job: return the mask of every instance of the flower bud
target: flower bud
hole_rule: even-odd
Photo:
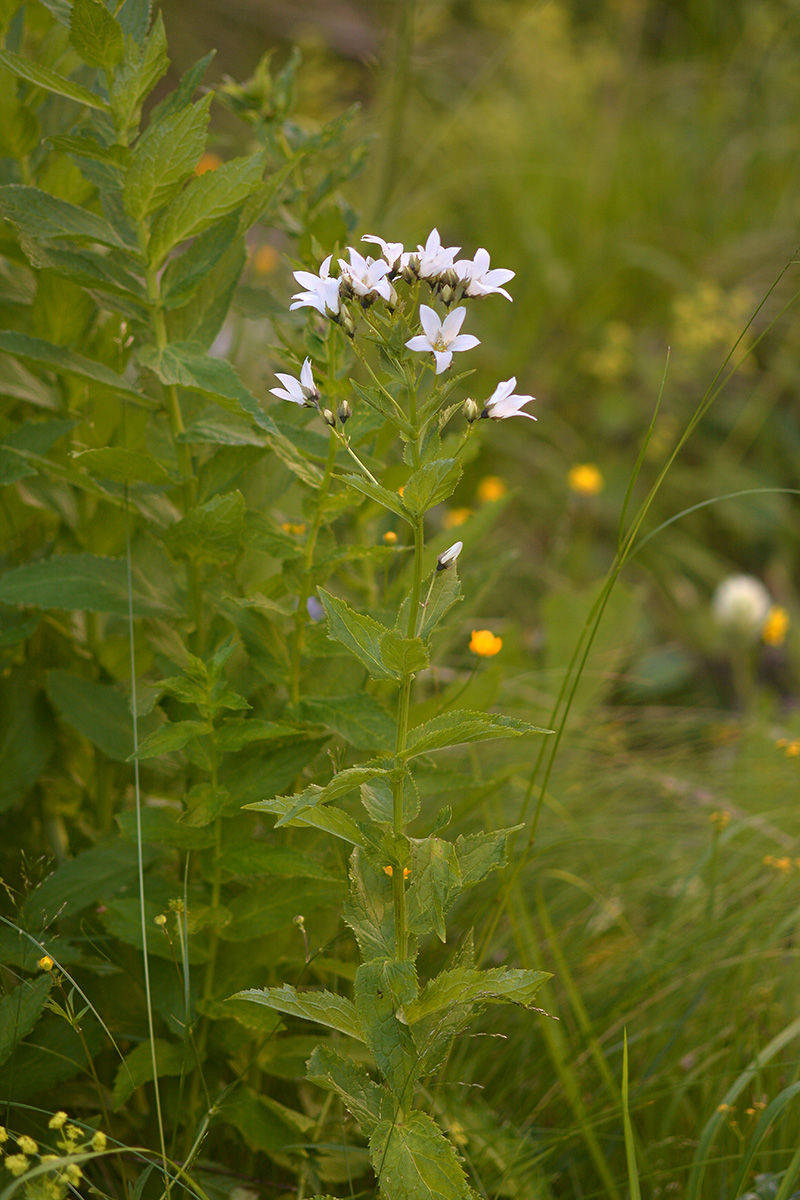
[[[344,425],[352,414],[352,409],[348,401],[345,399],[340,404],[338,408],[337,413],[340,422]]]
[[[325,408],[327,409],[322,410],[322,416],[326,423],[333,428],[336,426],[336,416],[331,409]]]
[[[446,306],[451,304],[455,297],[455,290],[448,284],[444,284],[441,289],[440,294],[442,301]]]
[[[469,398],[465,400],[463,407],[463,414],[468,423],[471,424],[480,418],[480,410],[476,402],[473,399]]]
[[[458,541],[438,556],[437,566],[436,570],[439,571],[447,569],[456,561],[463,547],[463,542]]]
[[[355,334],[355,324],[352,317],[348,311],[342,308],[339,315],[339,322],[347,335],[351,338],[353,338]]]

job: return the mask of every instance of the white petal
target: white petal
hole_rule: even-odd
[[[270,388],[270,392],[281,399],[289,401],[300,405],[304,405],[303,399],[299,398],[280,388]]]
[[[473,335],[460,335],[448,343],[449,350],[459,352],[469,350],[480,344],[479,339]]]
[[[449,313],[442,324],[441,329],[444,340],[448,345],[457,336],[465,318],[466,314],[466,307],[460,306]]]
[[[485,248],[479,248],[475,254],[474,259],[475,273],[482,276],[488,269],[490,265],[490,256],[488,252]]]
[[[433,348],[430,340],[423,335],[417,335],[405,343],[406,348],[416,351],[420,351],[431,352]]]
[[[320,284],[320,278],[312,273],[305,271],[294,271],[293,275],[297,282],[301,284],[304,288],[309,289],[319,288]]]
[[[313,376],[311,360],[307,356],[302,366],[300,374],[300,383],[302,387],[313,393],[316,389]]]
[[[435,342],[442,334],[443,330],[442,322],[436,312],[429,306],[422,304],[419,311],[420,320],[426,335],[431,343]]]
[[[435,374],[437,375],[441,373],[449,367],[452,361],[452,352],[449,350],[443,352],[435,350],[433,351],[436,362],[436,367]]]

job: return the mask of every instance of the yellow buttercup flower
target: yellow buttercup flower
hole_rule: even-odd
[[[397,543],[398,537],[397,533],[391,530],[384,532],[382,540],[387,545],[394,545]]]
[[[52,970],[54,965],[54,960],[49,955],[45,955],[36,962],[39,969],[48,972]]]
[[[602,491],[605,485],[603,477],[599,469],[593,464],[576,464],[569,470],[567,478],[570,489],[580,495],[594,495]]]
[[[765,644],[773,646],[779,646],[783,644],[790,624],[787,610],[781,606],[773,605],[768,612],[762,631],[762,639]]]
[[[480,503],[484,503],[498,500],[507,494],[508,488],[502,477],[489,475],[481,479],[477,488],[477,497]]]
[[[252,257],[252,264],[256,273],[260,275],[265,275],[270,273],[275,270],[279,260],[279,255],[277,250],[272,246],[268,244],[263,244],[256,249]]]
[[[496,636],[489,630],[473,630],[469,646],[470,651],[480,656],[493,656],[499,652],[503,643],[501,638]]]
[[[385,874],[392,878],[393,875],[393,867],[390,865],[388,865],[383,868]],[[409,877],[410,873],[410,869],[407,867],[403,869],[403,875],[404,879]]]
[[[443,519],[443,527],[446,529],[457,527],[465,523],[472,514],[471,509],[464,507],[453,509],[446,513]]]
[[[198,161],[195,168],[195,175],[201,175],[207,172],[216,170],[222,163],[221,157],[212,152],[205,152]]]

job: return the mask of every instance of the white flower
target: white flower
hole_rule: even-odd
[[[292,298],[295,302],[290,305],[290,311],[304,306],[313,307],[324,316],[336,316],[340,309],[339,286],[340,280],[329,276],[331,257],[330,255],[322,262],[318,275],[303,271],[294,271],[294,277],[306,290],[295,294]]]
[[[364,258],[355,248],[349,247],[350,264],[339,258],[341,277],[349,283],[355,295],[362,297],[373,296],[380,296],[388,301],[396,300],[396,295],[390,281],[386,277],[390,269],[389,264],[383,260],[374,260],[370,257]]]
[[[755,639],[760,633],[772,603],[770,596],[763,584],[756,577],[740,574],[731,576],[721,583],[715,592],[712,602],[712,610],[719,625],[733,633]]]
[[[438,230],[434,228],[429,235],[425,246],[418,245],[418,261],[417,270],[420,277],[428,280],[435,279],[454,267],[454,258],[461,247],[454,247],[446,248],[442,246]]]
[[[503,419],[518,415],[534,420],[538,419],[531,414],[521,411],[523,406],[535,398],[529,395],[513,395],[516,384],[516,377],[511,377],[508,381],[500,382],[486,403],[481,416],[493,419]]]
[[[364,235],[360,240],[373,243],[380,245],[385,260],[392,271],[399,271],[404,264],[405,254],[403,244],[388,242],[376,235]]]
[[[467,310],[462,306],[449,313],[443,323],[433,309],[425,305],[420,305],[420,318],[425,333],[414,337],[405,343],[406,347],[415,351],[427,351],[433,353],[436,361],[436,375],[440,374],[450,366],[453,353],[471,349],[479,344],[479,339],[472,335],[463,335],[459,333]]]
[[[314,382],[310,358],[306,358],[302,366],[299,379],[285,373],[276,373],[276,376],[284,386],[283,388],[271,388],[270,392],[280,398],[305,407],[314,407],[318,406],[320,395],[319,391]]]
[[[502,295],[511,301],[512,297],[502,285],[514,278],[515,272],[505,269],[490,269],[490,256],[487,250],[479,248],[473,260],[464,259],[456,261],[454,268],[459,279],[465,286],[465,295],[472,297],[481,297],[496,293]]]
[[[458,541],[438,556],[436,571],[448,569],[457,559],[463,548],[463,541]]]

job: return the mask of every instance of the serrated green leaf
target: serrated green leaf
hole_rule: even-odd
[[[422,618],[419,632],[422,638],[427,637],[455,604],[461,600],[461,587],[455,564],[444,570],[435,570],[432,577],[423,584],[422,594],[427,598],[422,609]],[[407,629],[410,595],[408,596],[401,607],[398,619],[397,629]]]
[[[123,187],[123,199],[127,212],[135,222],[141,221],[170,201],[184,182],[192,176],[204,147],[212,97],[209,93],[202,100],[150,124],[135,145]]]
[[[54,723],[40,691],[40,687],[24,666],[18,666],[0,676],[0,813],[14,804],[37,779],[48,762],[54,746]]]
[[[508,838],[524,826],[519,825],[500,830],[467,835],[459,835],[456,840],[455,847],[458,858],[463,887],[469,887],[483,879],[490,871],[500,868],[506,864]]]
[[[167,314],[167,331],[170,342],[190,340],[209,349],[222,329],[247,261],[247,244],[243,235],[237,235],[220,259],[209,270],[192,296],[192,302]]]
[[[321,788],[317,785],[311,785],[302,792],[295,795],[275,799],[288,801],[289,805],[285,813],[276,823],[276,828],[292,822],[294,818],[312,808],[316,808],[352,791],[363,783],[379,776],[387,776],[387,770],[377,767],[361,767],[357,766],[338,772],[328,784]]]
[[[413,525],[413,519],[398,493],[390,491],[382,486],[374,483],[364,476],[349,474],[343,477],[343,483],[374,500],[382,506],[394,512]]]
[[[0,351],[23,359],[57,372],[69,374],[94,381],[140,402],[141,396],[123,378],[101,363],[78,354],[68,348],[20,333],[0,330]]]
[[[135,305],[137,314],[144,315],[146,308],[145,292],[142,284],[117,261],[115,250],[107,253],[94,251],[88,248],[76,249],[64,249],[52,246],[45,248],[37,246],[36,257],[30,256],[37,268],[47,269],[62,277],[93,291],[99,291],[125,298],[129,306]]]
[[[149,454],[120,447],[105,447],[79,452],[72,456],[75,462],[86,469],[94,477],[122,482],[143,482],[155,484],[168,484],[174,482],[163,465]]]
[[[280,1016],[276,1011],[233,998],[225,1000],[205,1000],[201,998],[196,1001],[197,1011],[215,1020],[233,1020],[245,1028],[260,1033],[271,1034],[283,1027]]]
[[[388,631],[385,627],[371,617],[357,613],[344,602],[320,588],[318,591],[328,619],[328,638],[341,643],[366,667],[372,679],[395,679],[394,673],[383,664],[381,656],[381,640]]]
[[[32,237],[46,240],[67,238],[88,241],[118,248],[131,249],[112,225],[102,217],[74,204],[31,186],[7,184],[0,187],[0,213],[24,233]]]
[[[397,1010],[412,1001],[419,991],[413,962],[408,960],[400,961],[390,958],[376,958],[360,965],[356,973],[354,988],[355,1007],[364,1038],[375,1059],[378,1068],[402,1107],[409,1102],[416,1056],[408,1027],[396,1017]]]
[[[143,46],[139,45],[137,39],[129,35],[125,37],[125,52],[123,60],[115,70],[111,92],[111,106],[116,126],[123,135],[135,133],[139,125],[142,101],[167,71],[169,65],[166,36],[162,15],[158,12]],[[161,106],[157,106],[150,118],[154,119]]]
[[[95,1021],[82,1022],[82,1037],[61,1018],[46,1012],[25,1042],[18,1045],[13,1056],[0,1071],[0,1087],[4,1095],[13,1095],[16,1103],[23,1103],[45,1092],[49,1098],[58,1084],[86,1072],[88,1068],[87,1055],[99,1054],[104,1038],[102,1027]]]
[[[444,971],[429,982],[414,1001],[404,1006],[403,1012],[409,1024],[413,1025],[435,1013],[445,1011],[457,1005],[481,1006],[492,1003],[512,1003],[529,1008],[542,985],[553,976],[547,972],[506,968],[480,970],[476,968],[461,967]]]
[[[287,1120],[268,1103],[266,1098],[240,1084],[231,1096],[226,1096],[218,1108],[219,1118],[239,1132],[247,1145],[253,1151],[265,1153],[285,1165],[291,1163],[291,1155],[282,1153],[285,1147],[297,1140],[297,1132]]]
[[[311,878],[329,881],[337,880],[336,876],[309,856],[289,847],[272,845],[261,842],[252,842],[246,845],[226,849],[221,862],[222,871],[227,876],[247,876],[252,875],[294,878]]]
[[[239,222],[236,214],[231,214],[215,224],[192,242],[188,249],[170,259],[164,271],[161,283],[162,302],[167,310],[177,308],[187,303],[211,270],[226,252],[238,234]]]
[[[70,24],[70,40],[74,48],[88,65],[110,72],[122,60],[124,52],[124,37],[120,25],[101,0],[73,0]]]
[[[124,888],[135,880],[138,867],[136,848],[118,838],[108,837],[72,858],[64,861],[26,897],[23,911],[26,921],[36,929],[51,923],[59,912],[64,918],[72,918],[90,905],[110,898],[120,887]],[[152,858],[148,853],[146,861]]]
[[[52,982],[52,977],[46,973],[32,980],[24,980],[0,999],[0,1065],[6,1061],[16,1045],[28,1035],[36,1024],[43,1010]]]
[[[429,662],[427,651],[420,637],[408,638],[393,630],[383,635],[380,640],[380,654],[383,665],[394,674],[401,678],[407,674],[413,674],[426,668]]]
[[[168,548],[177,555],[213,559],[223,559],[234,556],[240,548],[245,516],[245,502],[241,492],[235,491],[215,496],[204,504],[195,507],[182,519],[165,531],[164,540]]]
[[[219,750],[224,753],[235,752],[255,742],[286,742],[306,740],[309,731],[286,724],[265,721],[251,717],[238,721],[228,721],[217,729],[216,739]]]
[[[43,608],[76,609],[128,616],[128,580],[126,560],[99,557],[88,554],[57,555],[50,559],[27,563],[7,571],[0,578],[0,601]],[[170,611],[166,604],[156,600],[140,573],[136,570],[133,581],[133,610],[135,616],[164,615]]]
[[[315,805],[305,808],[285,824],[296,826],[306,826],[320,829],[357,846],[363,846],[367,844],[365,833],[349,815],[336,808]],[[242,807],[254,811],[268,812],[279,817],[285,816],[295,801],[295,797],[276,797],[269,800],[263,800],[246,804]],[[310,785],[312,789],[317,786],[318,791],[323,790],[316,785]]]
[[[391,881],[385,873],[374,866],[360,848],[356,847],[351,856],[349,897],[343,908],[343,918],[356,936],[362,958],[366,961],[375,958],[388,958],[393,955],[395,946],[393,901]]]
[[[370,1156],[385,1200],[475,1200],[475,1194],[469,1186],[454,1148],[431,1118],[418,1109],[406,1114],[404,1121],[383,1120],[378,1123],[370,1139]]]
[[[164,1076],[179,1076],[185,1071],[190,1071],[197,1063],[188,1041],[180,1043],[167,1041],[162,1038],[155,1038],[152,1043],[147,1039],[134,1048],[124,1059],[117,1069],[113,1090],[113,1103],[115,1109],[119,1109],[138,1087],[154,1078],[153,1055],[155,1055],[156,1073],[159,1079]]]
[[[109,104],[99,96],[78,84],[57,74],[49,68],[8,50],[0,50],[0,69],[6,69],[16,76],[46,90],[92,108],[108,112]]]
[[[368,1135],[373,1130],[381,1115],[381,1104],[388,1095],[385,1090],[371,1079],[365,1070],[327,1045],[319,1045],[313,1052],[307,1064],[307,1078],[313,1083],[337,1094]]]
[[[406,893],[407,903],[408,929],[419,936],[433,930],[442,942],[446,941],[445,915],[460,891],[462,884],[458,860],[453,843],[434,837],[429,837],[423,840],[411,839],[411,870],[410,883]]]
[[[210,356],[202,346],[191,343],[171,343],[160,350],[154,346],[143,347],[139,355],[141,365],[153,371],[164,384],[181,386],[208,396],[232,413],[249,416],[271,435],[278,432],[272,420],[261,409],[257,400],[241,381],[234,369],[226,360]]]
[[[151,236],[149,251],[152,264],[159,267],[169,251],[178,244],[201,233],[215,222],[236,209],[261,183],[266,161],[265,152],[231,160],[213,171],[194,177],[183,190],[157,218]]]
[[[395,724],[392,718],[372,695],[361,693],[316,698],[304,697],[293,710],[299,719],[310,723],[323,725],[337,733],[357,750],[388,750],[394,748],[395,734]]]
[[[63,670],[51,670],[46,675],[47,694],[58,709],[63,720],[76,729],[115,761],[125,762],[133,751],[132,716],[126,699],[111,686],[97,683]]]
[[[409,732],[404,757],[408,758],[434,750],[481,741],[513,736],[520,736],[527,733],[550,733],[551,731],[514,718],[487,713],[456,710],[438,716]]]
[[[393,820],[393,792],[391,786],[384,780],[374,780],[370,783],[361,786],[361,799],[372,820],[376,822],[391,825]],[[407,824],[414,820],[420,809],[419,795],[411,780],[407,777],[403,795],[403,825]]]
[[[195,738],[209,736],[209,722],[194,720],[185,720],[176,722],[168,722],[152,733],[140,744],[137,753],[131,757],[141,760],[180,750]]]
[[[130,810],[117,814],[116,819],[123,837],[134,844],[138,843],[138,828],[140,823],[142,841],[155,846],[173,846],[183,849],[204,849],[214,844],[214,832],[207,827],[195,827],[180,819],[181,813],[175,808],[144,806],[141,810],[138,822],[136,811]]]
[[[363,1042],[364,1038],[353,1003],[344,997],[326,990],[298,992],[292,985],[285,984],[280,987],[264,989],[250,989],[237,993],[234,999],[241,999],[264,1005],[276,1011],[308,1020],[336,1030]]]
[[[451,495],[458,483],[462,472],[461,459],[443,458],[426,463],[413,473],[405,485],[403,495],[403,503],[414,514],[421,515]]]
[[[339,903],[345,891],[343,881],[306,878],[284,879],[278,887],[273,881],[262,887],[250,888],[230,901],[228,905],[232,915],[231,924],[222,932],[226,940],[236,942],[259,938],[290,925],[299,914],[309,919],[318,908]]]

